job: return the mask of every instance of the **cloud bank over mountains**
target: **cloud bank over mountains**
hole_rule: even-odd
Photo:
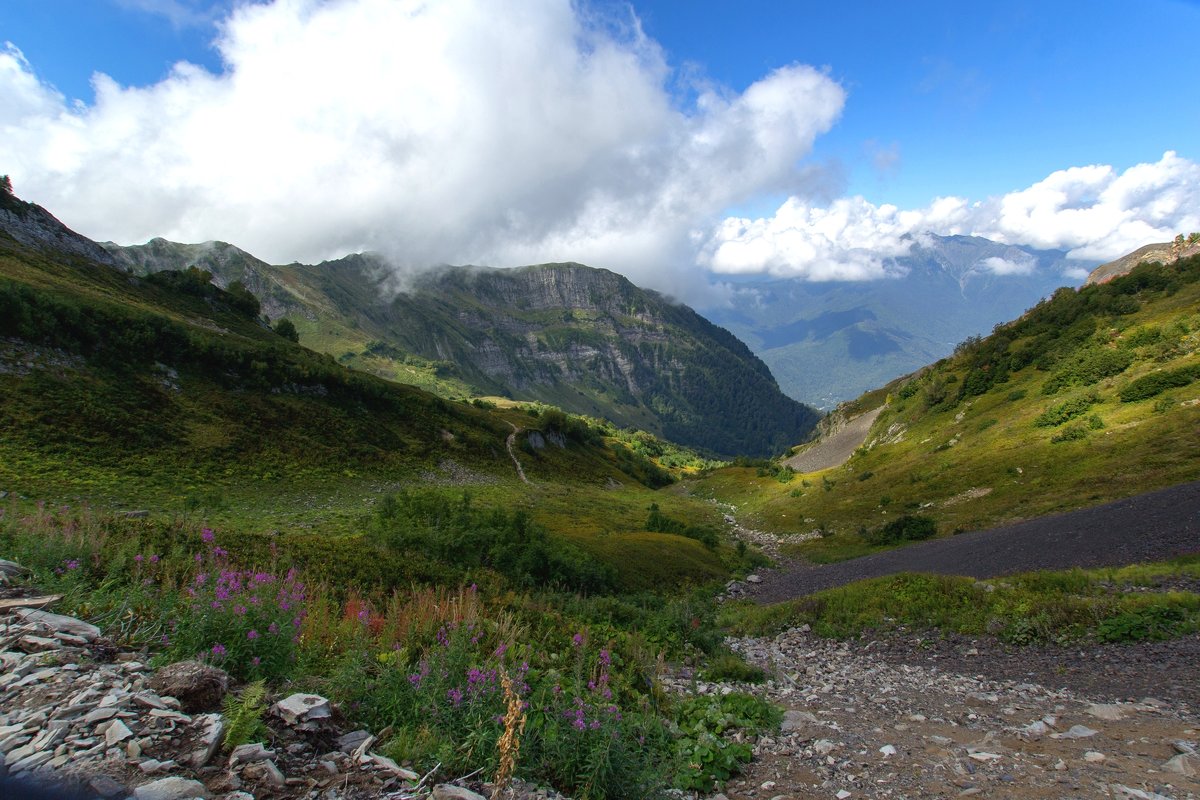
[[[816,168],[803,164],[815,140],[837,123],[847,98],[844,89],[825,72],[797,64],[780,67],[738,93],[671,68],[658,44],[644,35],[635,16],[613,18],[565,0],[533,0],[516,4],[455,0],[431,4],[388,0],[278,0],[236,7],[219,26],[220,74],[181,62],[157,85],[125,86],[97,73],[93,103],[73,103],[42,81],[14,44],[0,52],[0,170],[11,174],[20,194],[42,203],[86,236],[133,244],[155,236],[190,242],[222,238],[272,262],[314,261],[360,250],[381,251],[402,267],[454,262],[507,265],[570,259],[620,270],[639,283],[682,294],[708,280],[696,272],[767,273],[819,280],[885,277],[888,257],[905,253],[914,233],[973,233],[1011,243],[1070,248],[1079,258],[1106,258],[1200,225],[1200,164],[1173,154],[1123,171],[1097,165],[1062,170],[1024,190],[981,201],[946,196],[921,209],[903,210],[854,196],[815,206],[805,193]],[[770,219],[726,218],[727,210],[767,196],[791,196]],[[996,264],[996,273],[1020,271],[1020,264]]]
[[[1158,162],[1133,166],[1121,172],[1105,164],[1059,170],[1028,188],[978,202],[956,197],[940,197],[923,209],[901,210],[891,205],[875,205],[861,197],[841,198],[825,207],[813,207],[791,196],[770,218],[724,220],[704,246],[699,259],[714,272],[732,274],[762,273],[813,280],[868,280],[889,275],[888,258],[907,254],[915,236],[924,233],[977,235],[1003,243],[1067,250],[1074,259],[1097,261],[1113,259],[1150,242],[1169,240],[1182,231],[1200,230],[1200,164],[1168,151]],[[983,265],[998,275],[1029,274],[1030,264],[993,259]]]

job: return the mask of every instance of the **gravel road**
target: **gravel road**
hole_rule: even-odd
[[[1115,566],[1200,552],[1200,480],[1112,502],[1108,504],[926,542],[830,565],[791,563],[782,569],[762,572],[762,581],[753,592],[753,599],[761,603],[779,602],[863,579],[904,572],[925,572],[987,578],[1033,570]]]

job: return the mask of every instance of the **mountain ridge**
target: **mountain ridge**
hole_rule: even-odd
[[[615,272],[570,262],[504,269],[472,266],[450,266],[397,278],[375,254],[356,254],[314,265],[269,265],[234,246],[218,242],[187,246],[158,239],[141,246],[104,245],[118,262],[139,273],[195,266],[213,272],[217,282],[227,286],[238,280],[258,296],[268,317],[294,316],[303,342],[348,364],[401,382],[423,370],[443,396],[492,395],[550,403],[572,412],[610,419],[619,425],[644,429],[681,443],[723,455],[773,455],[807,437],[819,417],[815,411],[782,394],[770,370],[743,342],[686,306],[639,287]]]

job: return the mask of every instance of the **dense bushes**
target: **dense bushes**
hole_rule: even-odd
[[[1169,389],[1186,386],[1200,378],[1200,363],[1170,370],[1152,373],[1135,380],[1120,390],[1119,395],[1122,402],[1135,402],[1153,397]]]
[[[1091,406],[1098,402],[1098,396],[1093,392],[1080,397],[1071,399],[1051,407],[1045,411],[1034,420],[1034,425],[1038,427],[1053,427],[1061,425],[1087,412]]]

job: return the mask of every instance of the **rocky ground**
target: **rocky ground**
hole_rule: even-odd
[[[727,786],[723,795],[730,800],[798,800],[802,798],[941,798],[977,796],[1003,798],[1200,798],[1200,757],[1196,753],[1200,722],[1196,708],[1183,701],[1141,696],[1135,684],[1124,693],[1138,699],[1118,701],[1016,680],[992,679],[963,670],[896,662],[863,643],[848,644],[819,639],[800,628],[773,637],[730,640],[733,648],[777,677],[759,688],[701,683],[700,692],[751,690],[782,704],[787,710],[781,732],[760,738],[750,770]],[[981,664],[987,652],[962,657]]]

